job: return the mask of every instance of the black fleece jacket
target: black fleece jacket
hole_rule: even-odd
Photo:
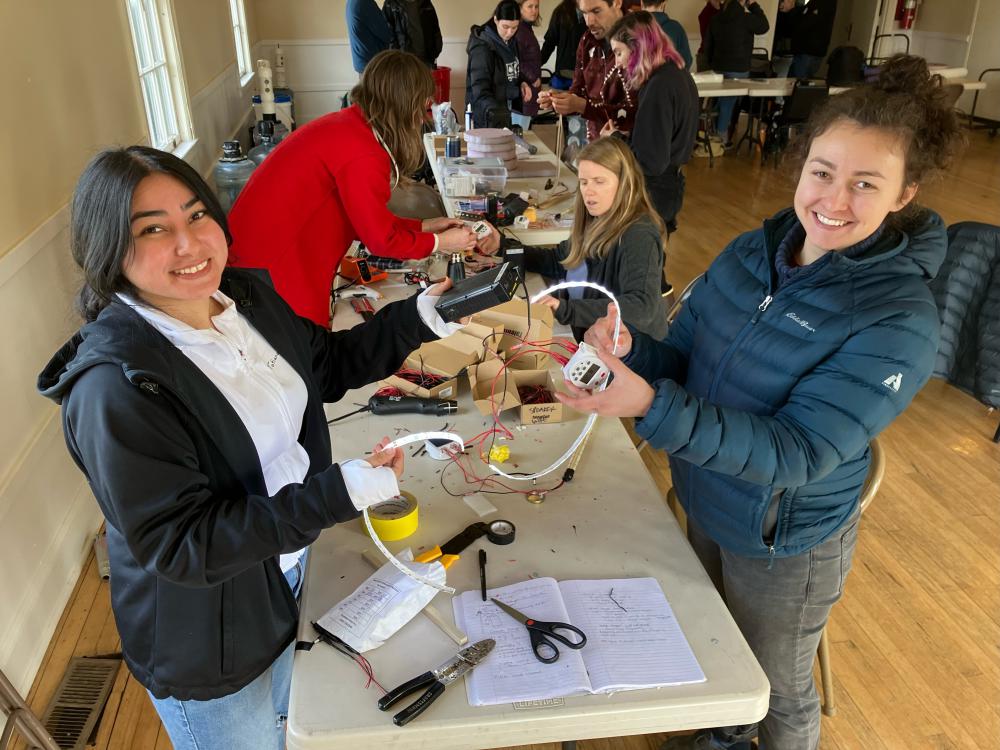
[[[658,340],[666,335],[666,303],[661,296],[664,256],[661,239],[652,221],[644,218],[630,225],[603,258],[587,258],[587,280],[607,288],[618,298],[624,323]],[[579,341],[590,326],[605,314],[610,300],[599,291],[586,288],[582,299],[570,299],[564,290],[555,294],[561,301],[555,312],[556,321],[572,327],[574,335]],[[539,273],[549,279],[563,280],[567,272],[560,262],[568,256],[570,243],[567,239],[554,248],[525,247],[526,271]]]
[[[345,392],[390,374],[416,346],[437,337],[420,321],[414,298],[383,307],[371,321],[347,331],[330,332],[297,315],[255,272],[235,269],[225,271],[220,289],[236,302],[238,311],[303,378],[308,396],[299,439],[311,459],[307,477],[269,497],[254,442],[225,397],[187,357],[128,306],[116,300],[61,348],[38,378],[39,392],[61,404],[66,446],[88,480],[106,518],[111,569],[112,608],[121,637],[124,658],[132,674],[157,697],[204,700],[235,693],[265,671],[294,638],[298,609],[279,567],[278,555],[310,545],[324,528],[358,517],[337,465],[331,465],[330,437],[322,403],[337,401]]]
[[[521,107],[520,83],[526,81],[520,70],[517,45],[515,37],[506,43],[500,37],[492,20],[480,26],[471,26],[467,49],[467,81],[466,102],[472,105],[473,119],[476,127],[509,127],[511,122],[509,100],[515,110],[520,111]]]
[[[736,0],[730,0],[721,11],[712,18],[705,46],[705,51],[713,72],[749,72],[754,36],[765,34],[769,29],[769,22],[761,7],[755,2],[751,2],[745,7]]]

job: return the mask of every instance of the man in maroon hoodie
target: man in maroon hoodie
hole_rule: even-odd
[[[623,14],[621,7],[623,0],[578,0],[578,8],[583,17],[587,27],[577,49],[573,82],[568,92],[553,91],[542,93],[538,105],[545,106],[547,93],[553,109],[561,115],[580,114],[586,119],[589,139],[594,140],[609,120],[618,131],[631,132],[637,105],[637,96],[627,85],[623,71],[617,68],[606,35]]]

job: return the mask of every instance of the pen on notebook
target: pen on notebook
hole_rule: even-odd
[[[487,601],[486,570],[486,565],[487,557],[485,549],[479,549],[479,564],[481,588],[482,601]]]

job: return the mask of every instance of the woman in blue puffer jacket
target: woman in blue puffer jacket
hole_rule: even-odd
[[[746,747],[755,733],[766,750],[814,750],[819,743],[820,707],[812,676],[813,659],[832,605],[840,598],[856,541],[860,492],[870,461],[869,442],[900,414],[930,377],[938,343],[939,317],[928,286],[946,254],[946,234],[941,218],[912,202],[921,184],[947,166],[962,136],[937,76],[931,76],[923,58],[898,56],[887,62],[877,82],[833,97],[811,117],[793,154],[802,165],[793,206],[733,241],[711,265],[663,341],[623,331],[612,357],[613,307],[585,335],[616,376],[604,393],[589,394],[576,389],[560,400],[581,410],[616,416],[635,416],[638,435],[669,454],[673,483],[688,516],[688,536],[771,682],[770,710],[760,725],[707,730],[667,741],[664,749]]]

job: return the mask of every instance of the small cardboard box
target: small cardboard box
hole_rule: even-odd
[[[422,398],[454,399],[457,395],[458,387],[457,376],[467,367],[483,359],[484,351],[494,351],[500,340],[500,328],[472,322],[460,331],[446,338],[424,344],[407,357],[402,368],[422,371],[449,378],[431,389],[423,388],[393,374],[381,382],[397,388],[406,394]]]
[[[524,404],[519,397],[520,406],[519,411],[520,421],[524,425],[560,423],[563,419],[563,404],[557,400],[545,403]],[[528,386],[543,386],[553,394],[558,390],[552,370],[517,370],[513,372],[515,384],[517,388]]]
[[[535,304],[530,306],[530,326],[528,315],[528,304],[520,299],[515,299],[484,311],[473,316],[473,321],[482,324],[499,328],[504,332],[498,347],[501,355],[505,360],[516,354],[523,341],[547,342],[552,339],[554,320],[552,310],[545,305]],[[549,354],[542,352],[525,353],[512,361],[511,367],[515,369],[539,370],[546,368]]]
[[[499,374],[503,368],[503,361],[493,358],[468,368],[468,374],[473,400],[480,412],[485,416],[492,415],[495,406],[498,413],[508,409],[520,406],[520,401],[517,394],[517,388],[513,371],[508,369],[505,374]],[[494,391],[494,380],[496,384]]]

